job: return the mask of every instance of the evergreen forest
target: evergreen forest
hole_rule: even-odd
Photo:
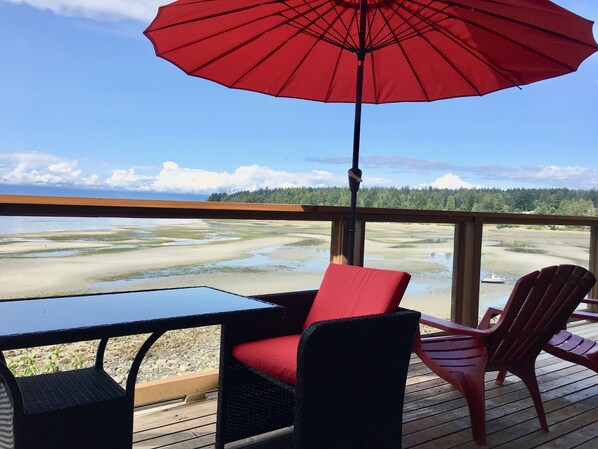
[[[455,190],[431,188],[422,189],[373,187],[360,189],[357,202],[359,207],[460,211],[511,213],[528,213],[579,216],[598,216],[598,190],[578,190],[561,188],[547,189],[461,189]],[[225,202],[318,205],[347,206],[350,202],[349,188],[335,187],[333,188],[287,188],[261,189],[253,191],[243,191],[230,194],[224,193],[213,193],[207,201]]]

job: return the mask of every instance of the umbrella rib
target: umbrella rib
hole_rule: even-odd
[[[239,82],[252,71],[256,69],[260,65],[281,49],[288,41],[283,42],[265,56],[253,66],[244,73],[244,74],[231,84],[231,87],[235,86]],[[313,49],[317,43],[311,46],[311,50],[302,58],[298,66],[292,71],[290,75],[279,90],[275,96],[279,96],[281,91],[285,88],[293,74],[297,71],[301,64]],[[293,27],[297,30],[295,34],[288,39],[290,39],[304,32],[303,30],[297,27]],[[317,41],[322,41],[318,35],[312,37],[316,37]],[[343,49],[342,47],[338,47],[342,53]],[[333,23],[329,25],[333,27]]]
[[[519,42],[502,33],[488,28],[480,24],[470,20],[466,20],[461,17],[452,15],[448,12],[444,12],[450,17],[463,22],[492,34],[528,51],[554,63],[569,70],[574,71],[576,67],[571,67],[564,63]],[[505,16],[492,13],[478,9],[477,12],[511,23],[519,25],[561,38],[568,40],[574,41],[590,48],[597,48],[579,40],[548,29],[533,25]],[[443,0],[438,0],[444,2],[447,6],[455,6],[468,8],[469,6],[453,2],[447,3]],[[421,6],[416,0],[412,0],[412,2]],[[496,67],[489,66],[494,69],[498,66],[491,61]],[[435,8],[428,6],[432,9]]]
[[[597,46],[567,35],[545,28],[531,24],[526,22],[502,15],[497,14],[489,11],[476,8],[475,11],[495,18],[520,25],[527,28],[531,28],[544,33],[575,42],[584,46],[592,48],[597,48]],[[470,10],[472,8],[470,4],[464,3],[458,0],[450,1],[452,0],[436,0],[447,4],[447,6],[455,6]],[[490,0],[485,0],[489,3],[493,3],[512,7],[513,6],[500,1]],[[482,27],[470,21],[467,21],[459,17],[455,17],[457,19],[475,26]],[[506,38],[503,34],[494,33],[501,37]],[[416,4],[418,0],[410,0]]]
[[[351,51],[357,47],[357,43],[349,41],[346,37],[350,35],[349,29],[342,19],[341,14],[337,14],[332,23],[323,16],[337,9],[330,3],[330,8],[323,14],[315,10],[313,6],[306,0],[302,1],[316,16],[327,24],[327,28],[322,27],[313,19],[307,19],[306,14],[298,11],[297,8],[287,5],[289,10],[296,12],[298,14],[294,18],[288,19],[287,24],[318,40],[326,42],[332,45],[347,49]],[[339,21],[346,31],[346,35],[344,36],[332,26]],[[302,25],[295,21],[298,17],[303,17],[307,20],[307,24]],[[307,28],[312,25],[320,29],[320,34]],[[335,34],[337,40],[326,36],[330,34]],[[329,3],[327,0],[323,0],[322,5]],[[333,33],[329,33],[332,29]],[[352,44],[347,46],[347,43]],[[281,15],[286,18],[282,13]]]
[[[243,27],[249,25],[253,23],[257,20],[267,19],[269,16],[265,16],[258,19],[252,19],[234,26],[209,35],[193,40],[172,48],[161,53],[161,56],[163,56],[173,52],[196,44],[215,37],[225,34],[229,32]],[[200,19],[196,19],[189,21],[181,22],[176,25],[186,24],[208,19],[214,17],[218,17],[218,15],[213,15],[215,16],[204,17]],[[262,35],[272,30],[286,24],[283,22],[265,31],[260,35]],[[198,70],[204,67],[200,66],[200,67],[193,70],[194,71]],[[236,10],[235,12],[243,11],[241,10]],[[167,28],[168,27],[164,27],[160,29]]]
[[[317,41],[303,57],[296,67],[289,75],[289,76],[275,95],[276,96],[280,96],[280,92],[284,90],[297,70],[313,50],[318,41],[330,42],[321,36],[315,35]],[[327,101],[331,94],[334,78],[338,72],[338,66],[342,55],[342,51],[347,50],[351,51],[351,47],[335,44],[340,50],[331,79],[330,83],[328,87],[325,101]],[[342,15],[338,13],[334,21],[330,22],[325,20],[330,29],[339,20],[347,30],[347,35],[350,35],[349,31],[342,19]],[[349,41],[344,39],[343,43],[347,43]],[[329,30],[323,29],[324,33]],[[356,17],[356,11],[353,16]],[[330,9],[335,11],[335,8]]]
[[[370,55],[371,74],[372,86],[374,99],[374,103],[377,104],[379,103],[379,99],[380,93],[378,89],[376,74],[376,70],[374,54],[372,48],[371,57]],[[371,33],[373,28],[373,25],[377,15],[381,15],[383,19],[386,23],[384,16],[379,8],[376,8],[372,16],[368,25],[368,36],[370,36],[370,42],[373,47],[373,43],[376,37],[380,34],[382,30],[378,31],[378,32],[374,37]]]
[[[259,4],[243,7],[228,11],[218,13],[207,16],[204,16],[187,20],[184,20],[159,27],[153,28],[150,30],[151,25],[144,32],[146,35],[153,32],[165,30],[171,28],[182,25],[189,24],[232,14],[247,11],[267,5],[272,5],[280,3],[280,0],[270,0]],[[170,7],[175,6],[186,6],[189,4],[181,5],[173,4],[175,5],[166,5]],[[195,3],[202,3],[199,1]],[[160,9],[165,7],[163,5]]]
[[[503,73],[507,71],[496,64],[485,54],[481,54],[468,46],[461,40],[443,28],[435,25],[438,23],[430,23],[431,27],[449,39],[458,46],[489,68],[496,74],[515,87],[519,87],[523,82],[519,78],[515,72],[508,71],[516,81],[515,82]],[[435,49],[438,54],[460,75],[462,79],[474,89],[479,95],[483,95],[476,86],[472,84],[466,76],[450,61],[431,42],[422,35],[421,37],[426,40],[431,47]],[[447,9],[449,5],[447,5],[441,12],[452,18],[454,18],[444,11]],[[477,27],[484,29],[476,24],[469,21],[463,21]],[[423,7],[425,5],[419,5]]]
[[[256,63],[252,67],[248,69],[238,78],[230,84],[230,87],[234,87],[249,74],[263,63],[273,55],[284,47],[284,45],[288,42],[284,41],[277,46],[264,56]],[[297,29],[294,35],[288,38],[290,39],[295,37],[300,34],[301,34],[301,30]]]
[[[303,63],[311,53],[314,49],[318,41],[322,41],[321,37],[316,36],[316,43],[313,44],[309,50],[301,59],[294,69],[292,70],[287,79],[275,95],[276,96],[280,96],[280,94],[286,87],[294,75]],[[340,60],[340,55],[344,49],[342,46],[336,46],[340,49],[339,58]],[[330,92],[332,85],[332,77],[330,86],[329,84],[328,92]],[[336,66],[335,68],[335,74],[336,72]],[[339,18],[341,16],[336,16]],[[328,25],[332,26],[333,24]],[[337,64],[338,66],[338,59]]]
[[[280,14],[285,20],[266,30],[225,53],[191,70],[186,73],[192,73],[202,69],[213,62],[220,57],[229,54],[234,51],[277,28],[287,25],[291,26],[307,34],[325,41],[332,45],[339,46],[338,42],[327,39],[314,33],[309,33],[292,23],[299,16],[291,17],[286,17]],[[252,19],[248,21],[210,35],[191,41],[170,49],[161,53],[162,57],[176,51],[216,37],[251,24],[258,20],[267,19],[268,15],[257,19]],[[224,14],[219,14],[177,23],[176,25],[180,25],[199,21],[219,16]],[[238,9],[233,12],[242,12],[245,9]],[[166,26],[155,30],[167,28]],[[303,14],[296,12],[300,16]],[[246,8],[247,10],[252,8]]]
[[[337,76],[340,62],[344,49],[340,48],[339,49],[338,57],[337,57],[332,75],[331,75],[329,84],[324,102],[328,102],[330,97],[332,94],[332,89],[335,77]]]
[[[470,48],[466,46],[459,40],[442,28],[436,26],[436,23],[430,22],[428,18],[419,16],[418,12],[414,12],[413,17],[417,17],[442,34],[473,56],[478,58],[484,64],[501,75],[511,83],[515,85],[512,81],[507,78],[494,67],[484,60],[479,58]],[[439,50],[437,46],[433,44],[430,40],[426,38],[425,33],[422,33],[418,30],[413,30],[419,35],[421,39],[425,40],[430,47],[458,74],[478,95],[482,95],[481,91],[467,78],[463,72],[456,67],[454,63],[447,58],[444,53]],[[402,46],[398,40],[396,44],[398,44],[406,58],[407,58]],[[413,72],[418,79],[418,83],[423,87],[422,83],[417,76],[417,72],[413,71]],[[426,97],[430,102],[429,97],[426,92]],[[444,13],[444,9],[443,11],[438,11],[438,13]],[[411,69],[414,70],[413,67],[410,62]]]
[[[386,46],[391,45],[400,40],[405,40],[411,37],[415,37],[425,31],[425,29],[418,29],[419,25],[425,21],[419,18],[414,11],[409,10],[401,5],[396,5],[396,9],[389,5],[389,8],[394,16],[400,17],[402,21],[394,29],[384,14],[381,14],[387,26],[387,35],[379,39],[378,44],[373,48],[382,48]],[[398,11],[402,10],[408,12],[411,16],[406,18],[401,16]],[[408,28],[399,34],[396,33],[403,24]],[[417,23],[412,23],[410,19],[414,17],[419,20]],[[376,37],[377,39],[385,28],[381,28]],[[429,18],[442,13],[442,10],[436,12]],[[434,23],[440,23],[443,19]],[[431,27],[428,24],[427,27]]]
[[[192,74],[203,69],[213,63],[225,56],[229,55],[249,44],[253,42],[277,28],[279,28],[285,25],[289,25],[298,30],[298,34],[302,32],[309,35],[309,33],[305,33],[304,30],[294,25],[292,22],[296,17],[292,18],[288,18],[283,15],[280,16],[287,20],[273,26],[250,38],[240,43],[234,47],[214,57],[210,60],[205,62],[189,71],[187,72]],[[179,48],[190,46],[202,41],[213,38],[226,33],[234,29],[253,23],[253,20],[237,26],[202,38],[178,47]],[[318,35],[311,35],[316,39],[325,41],[333,45],[338,46],[338,43],[326,39]],[[169,52],[175,50],[176,49],[171,49]],[[168,52],[164,52],[163,54],[167,54]]]
[[[374,49],[379,49],[394,44],[398,46],[404,58],[411,70],[421,90],[427,101],[431,101],[429,96],[413,65],[411,60],[401,44],[402,40],[407,38],[404,36],[399,37],[396,32],[401,25],[405,24],[409,27],[406,31],[414,36],[421,35],[422,31],[417,28],[421,23],[426,23],[424,19],[419,17],[416,12],[402,8],[402,10],[407,11],[411,15],[407,18],[402,17],[400,12],[402,7],[398,4],[396,8],[389,7],[393,16],[401,17],[402,21],[397,28],[393,28],[388,17],[381,13],[382,19],[385,23],[388,31],[386,41],[382,40]],[[372,70],[374,73],[374,55],[372,50]],[[409,22],[413,18],[419,20],[415,25]],[[443,11],[436,11],[432,17],[437,14],[441,14]],[[379,96],[376,92],[376,104],[379,100]],[[374,88],[375,90],[375,77],[373,77]],[[380,35],[382,28],[376,37]]]
[[[423,94],[428,102],[432,100],[431,99],[416,70],[410,58],[402,45],[402,39],[395,35],[395,32],[390,25],[388,17],[383,15],[384,20],[387,24],[390,31],[391,37],[394,37],[394,42],[399,48],[411,70]],[[414,18],[418,19],[420,23],[425,23],[425,18],[420,18],[416,11],[407,10],[410,14],[410,18],[404,19],[405,23],[409,24],[409,19]],[[441,53],[431,44],[429,42],[418,29],[412,27],[412,31],[416,37],[418,35],[423,39],[427,41],[433,49],[434,48],[439,55]],[[393,15],[400,16],[401,6],[397,6],[397,8],[391,8]],[[436,11],[439,14],[443,11]],[[476,90],[475,86],[471,86]],[[406,10],[404,7],[403,10]]]

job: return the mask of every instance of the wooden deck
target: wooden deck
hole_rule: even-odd
[[[498,447],[502,449],[551,448],[565,449],[569,448],[588,449],[598,447],[598,374],[586,368],[572,364],[542,353],[536,364],[538,379],[550,430],[544,433],[540,428],[532,402],[522,382],[514,376],[508,376],[503,386],[497,386],[494,382],[494,376],[488,375],[486,379],[486,400],[488,443],[487,447]],[[410,367],[404,411],[403,448],[447,449],[452,448],[480,448],[472,440],[466,403],[451,386],[434,375],[414,356]],[[135,420],[134,448],[157,448],[180,449],[213,448],[216,416],[216,400],[208,400],[187,405],[177,404],[141,410],[136,413]],[[598,339],[598,323],[575,325],[575,333]]]

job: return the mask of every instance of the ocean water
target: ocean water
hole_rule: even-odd
[[[172,219],[153,219],[109,218],[53,217],[34,217],[0,216],[0,239],[8,238],[9,235],[16,234],[26,234],[65,231],[80,231],[107,230],[125,226],[151,227],[168,225],[189,224],[190,220]]]

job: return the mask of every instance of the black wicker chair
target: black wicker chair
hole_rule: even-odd
[[[15,378],[5,364],[4,360],[0,360],[0,448],[29,449],[65,449],[88,448],[106,449],[131,447],[130,424],[131,418],[125,390],[119,385],[100,367],[94,367],[70,371]]]
[[[220,378],[216,448],[222,449],[224,444],[294,425],[294,447],[298,449],[392,449],[401,448],[403,399],[412,345],[420,313],[403,309],[388,313],[320,321],[302,328],[318,291],[305,291],[262,296],[258,298],[286,307],[283,321],[272,321],[257,328],[250,326],[223,327],[221,351]],[[238,361],[231,354],[235,344],[291,334],[301,334],[297,357],[296,385],[289,384]]]
[[[99,345],[95,366],[71,371],[42,374],[26,377],[15,377],[7,366],[5,358],[0,351],[0,449],[119,449],[130,448],[132,443],[132,397],[103,370],[103,356],[107,341],[105,338]],[[139,363],[135,362],[132,368],[135,378]]]

